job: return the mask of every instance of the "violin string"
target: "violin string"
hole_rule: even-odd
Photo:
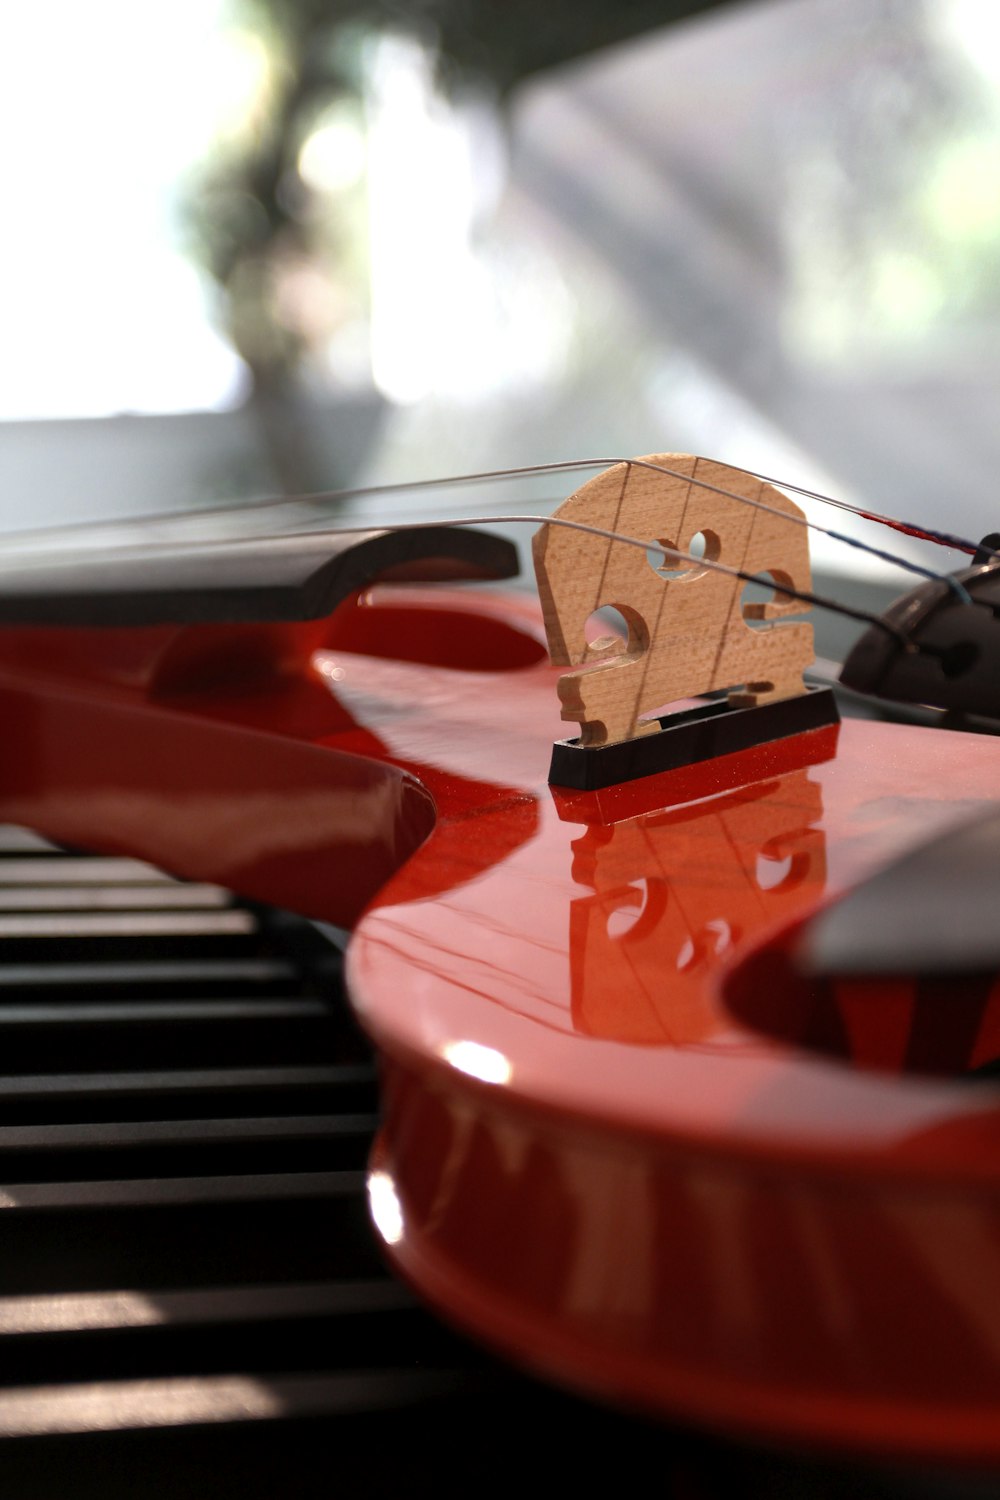
[[[1000,552],[982,542],[975,542],[952,533],[889,517],[815,490],[800,486],[791,482],[774,478],[752,469],[746,469],[755,477],[782,489],[820,502],[856,515],[862,519],[882,525],[914,538],[974,555],[981,553],[993,558],[1000,558]]]
[[[740,495],[736,492],[645,459],[626,460],[629,466],[642,467],[695,485],[724,497],[737,500],[755,509],[828,536],[832,539],[877,557],[882,560],[933,581],[946,583],[964,605],[976,602],[957,578],[902,558],[895,554],[821,524],[802,515],[791,514],[758,499]],[[812,498],[822,499],[817,493]]]
[[[874,613],[846,605],[827,596],[781,584],[769,576],[730,566],[704,556],[699,557],[655,540],[648,541],[607,529],[550,515],[521,512],[494,514],[476,513],[464,516],[380,524],[371,522],[335,528],[338,535],[368,535],[389,530],[419,530],[492,524],[527,524],[563,527],[640,549],[647,555],[651,552],[659,553],[665,562],[682,562],[762,586],[771,592],[881,628],[907,649],[913,649],[903,633]],[[299,531],[291,535],[309,539],[331,535],[331,528]],[[153,547],[158,552],[188,550],[182,545],[160,539]],[[52,554],[40,553],[28,562],[43,568],[53,563]],[[115,554],[131,550],[149,551],[143,543],[113,548]],[[55,561],[67,565],[80,559],[68,553]],[[783,519],[796,519],[771,507],[763,506]],[[225,546],[225,539],[217,539],[204,546]],[[274,539],[259,535],[249,540],[264,541]]]
[[[153,512],[138,518],[114,518],[97,521],[82,520],[41,527],[16,528],[2,533],[3,545],[69,534],[84,537],[135,525],[152,528],[160,524],[200,522],[209,519],[231,519],[236,515],[254,514],[270,509],[283,510],[299,506],[338,506],[355,499],[373,499],[385,496],[521,478],[530,478],[546,474],[605,468],[627,460],[612,458],[593,458],[563,461],[413,480],[391,481],[378,484],[256,498],[235,503],[210,506],[186,512],[174,510]],[[173,545],[168,540],[161,545]]]
[[[624,463],[658,469],[745,504],[754,504],[747,497],[641,459],[617,457],[596,457],[467,472],[462,474],[258,498],[233,505],[210,506],[190,512],[164,511],[151,513],[134,523],[151,527],[161,523],[194,522],[273,509],[281,510],[298,505],[339,505],[348,501],[452,487],[608,467]],[[742,472],[773,485],[926,540],[972,554],[981,550],[998,557],[1000,554],[969,539],[895,520],[817,491],[746,468]],[[14,529],[2,534],[6,543],[69,533],[83,535],[118,529],[127,522],[113,519],[95,522],[89,521],[70,522],[51,527]],[[894,564],[913,567],[895,554],[884,553],[844,534],[829,530],[830,537],[871,552]],[[800,523],[822,531],[821,524],[803,519]]]
[[[424,489],[536,476],[540,474],[568,472],[627,464],[640,466],[672,474],[742,503],[764,505],[739,494],[643,459],[603,457],[553,462],[420,480],[391,482],[378,485],[296,495],[252,502],[254,506],[280,505],[296,503],[340,503],[351,498],[365,498],[392,493],[418,492]],[[771,477],[751,468],[741,470],[780,489],[787,490],[846,511],[871,522],[888,526],[912,537],[972,554],[982,551],[993,557],[1000,557],[1000,552],[966,538],[887,517],[809,488]],[[900,558],[804,518],[786,517],[827,534],[834,539],[870,552],[886,561],[920,572],[918,567]],[[925,575],[937,581],[949,577],[926,569]]]
[[[590,458],[472,472],[466,474],[259,499],[239,506],[240,513],[305,505],[334,504],[353,499],[417,492],[424,490],[620,465],[646,468],[808,528],[933,581],[946,583],[964,604],[976,603],[957,579],[915,563],[802,516],[793,515],[754,498],[642,458]],[[816,491],[776,480],[750,470],[743,471],[761,480],[913,534],[925,535],[920,529],[870,513]],[[80,522],[57,528],[38,528],[6,533],[5,542],[49,535],[54,531],[96,534],[121,528],[121,522],[110,521],[94,523]],[[190,523],[220,516],[232,518],[234,506],[208,508],[179,516],[175,511],[145,517],[140,524],[150,526],[158,522]],[[948,538],[947,533],[926,533],[927,539],[968,551],[983,551],[995,556],[1000,555],[961,538]],[[154,544],[158,550],[185,545],[182,539],[158,538]],[[112,551],[148,549],[148,542],[114,545]],[[354,528],[336,527],[340,532],[377,529],[377,525]],[[641,546],[647,545],[632,538],[617,537]],[[833,607],[832,601],[824,601],[822,607]],[[682,556],[676,549],[671,549],[671,555]],[[857,618],[870,618],[864,611]],[[480,523],[489,519],[480,515]],[[548,521],[550,517],[535,518]]]
[[[921,565],[803,516],[794,515],[732,490],[645,459],[592,458],[473,472],[461,475],[268,498],[251,501],[239,507],[240,514],[293,506],[341,503],[353,499],[517,478],[624,464],[658,472],[815,531],[929,580],[946,583],[963,603],[976,603],[956,578]],[[233,507],[215,507],[187,514],[161,513],[144,518],[141,524],[149,527],[159,522],[197,523],[216,516],[233,517]],[[57,530],[92,533],[120,528],[121,522],[79,523]],[[783,487],[853,512],[857,509],[816,492],[789,484]],[[9,532],[3,539],[8,543],[50,533],[54,528]],[[149,548],[148,540],[116,545],[115,550]],[[177,546],[177,542],[161,538],[154,544],[160,547]],[[765,482],[777,485],[781,482],[744,470]],[[961,544],[964,549],[975,551],[975,543]]]
[[[766,588],[773,593],[848,617],[883,630],[908,652],[925,650],[919,643],[911,643],[902,631],[875,613],[851,606],[817,593],[780,583],[769,575],[738,568],[707,557],[699,557],[655,541],[647,541],[590,524],[542,514],[510,513],[466,516],[406,523],[398,529],[418,530],[481,525],[531,524],[561,527],[639,549],[647,556],[652,551],[660,554],[666,563],[683,562],[695,568],[708,570]],[[338,532],[345,534],[369,533],[380,528],[363,525],[338,528]],[[320,531],[301,536],[321,536],[327,533]]]

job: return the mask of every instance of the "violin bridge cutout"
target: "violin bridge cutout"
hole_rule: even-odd
[[[652,747],[636,758],[628,749],[637,741],[653,747],[691,722],[689,716],[656,717],[664,704],[726,692],[731,713],[744,713],[796,699],[828,698],[823,723],[837,722],[832,695],[807,694],[802,674],[813,659],[812,627],[805,622],[784,623],[785,616],[802,614],[808,606],[774,592],[766,600],[743,603],[744,579],[710,566],[714,563],[767,577],[762,582],[808,592],[811,584],[807,530],[801,509],[780,491],[744,471],[688,455],[658,455],[613,466],[577,490],[553,516],[645,542],[646,552],[597,535],[557,526],[540,528],[533,543],[535,569],[552,662],[573,668],[558,679],[562,719],[579,725],[578,738],[555,746],[607,762],[608,772],[586,771],[588,787],[619,780],[727,752],[718,731],[705,732],[728,704],[712,704],[709,716],[697,710],[699,729],[678,761],[676,743],[661,766]],[[629,640],[616,652],[608,640],[588,645],[584,628],[591,615],[610,606],[625,618]],[[782,713],[743,727],[736,748],[794,732],[795,714]],[[557,752],[550,781],[581,787],[580,770],[568,772]],[[802,727],[815,727],[816,704],[804,711]],[[644,769],[623,770],[630,762]]]

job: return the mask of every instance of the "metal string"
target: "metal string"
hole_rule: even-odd
[[[147,516],[137,523],[147,528],[166,521],[195,524],[207,518],[262,511],[269,508],[282,509],[296,505],[340,504],[347,500],[538,475],[625,464],[659,472],[820,533],[881,560],[937,582],[946,582],[964,604],[975,602],[958,580],[801,516],[795,516],[747,496],[645,459],[595,458],[475,472],[462,475],[259,499],[234,507],[215,507],[179,516],[175,511]],[[3,537],[4,543],[65,532],[99,535],[102,531],[119,529],[122,523],[111,521],[95,523],[81,522],[62,527],[8,532]],[[878,521],[885,519],[790,483],[783,487]],[[955,538],[953,543],[946,543],[944,532],[930,538],[974,552],[977,545]],[[779,484],[751,470],[745,471],[767,483]],[[916,529],[904,524],[885,521],[911,533]],[[148,546],[148,541],[125,544],[131,547]],[[164,538],[153,545],[168,546],[172,543]]]
[[[665,562],[682,562],[767,588],[771,592],[878,627],[890,635],[906,650],[915,649],[901,630],[887,623],[881,616],[813,592],[778,583],[775,578],[725,564],[707,557],[698,557],[654,540],[648,541],[589,524],[549,515],[520,512],[488,514],[478,512],[465,516],[401,522],[385,525],[369,523],[299,531],[288,535],[310,538],[328,536],[333,529],[337,535],[362,535],[394,530],[417,530],[500,524],[526,524],[561,527],[639,549],[647,556],[651,552],[659,553]],[[71,554],[53,555],[39,553],[33,561],[41,569],[54,561],[67,567],[79,559]],[[161,540],[154,544],[156,552],[189,550],[182,545]],[[134,550],[148,551],[143,543],[113,548],[113,554]],[[200,544],[205,548],[226,546],[226,538]],[[769,510],[787,519],[797,519],[765,506]],[[272,539],[262,535],[251,540],[266,541]]]
[[[179,516],[175,511],[144,517],[137,525],[149,528],[159,522],[196,524],[209,518],[302,505],[331,505],[355,499],[556,473],[624,465],[654,471],[805,527],[933,581],[946,583],[964,604],[977,603],[959,581],[802,516],[791,515],[775,506],[648,460],[632,458],[592,458],[480,471],[459,475],[260,499],[235,507],[215,507]],[[609,540],[660,551],[666,560],[675,558],[764,585],[781,594],[870,623],[876,623],[902,641],[903,635],[869,612],[851,608],[826,597],[774,584],[773,580],[652,543],[544,515],[529,516],[524,513],[506,516],[479,516],[430,522],[404,523],[411,526],[513,523],[558,524],[604,536]],[[797,485],[778,481],[751,470],[744,470],[756,478],[900,530],[973,553],[980,549],[999,557],[1000,553],[946,533],[928,531],[886,518]],[[70,532],[96,536],[122,527],[121,521],[81,522],[55,528],[26,529],[5,534],[5,542]],[[184,547],[183,538],[159,538],[152,544],[157,550]],[[352,533],[386,528],[370,523],[365,526],[325,528]],[[114,545],[113,551],[149,549],[148,541]],[[52,556],[37,555],[37,562],[53,561]],[[35,561],[30,556],[21,559],[21,563]]]
[[[712,484],[668,467],[642,459],[625,460],[631,466],[638,466],[689,482],[726,498],[736,499],[753,508],[815,531],[935,582],[946,582],[964,605],[975,602],[959,580],[951,576],[909,561],[887,551],[801,516],[792,515],[764,502]],[[817,493],[812,498],[823,499]]]
[[[134,524],[151,527],[161,523],[196,523],[210,518],[303,506],[338,505],[351,500],[517,478],[610,467],[623,463],[664,473],[743,504],[771,512],[898,566],[965,592],[949,575],[938,573],[804,517],[796,517],[731,490],[639,458],[598,457],[471,472],[457,475],[259,498],[233,506],[215,506],[180,515],[175,511],[150,513]],[[995,557],[1000,554],[964,538],[885,517],[819,492],[746,469],[747,473],[760,480],[914,536],[972,554],[982,550]],[[94,535],[119,529],[128,522],[112,520],[97,522],[71,522],[55,527],[17,529],[1,534],[4,545],[59,534]]]
[[[748,469],[748,473],[780,488],[843,510],[869,521],[877,523],[913,537],[974,555],[981,552],[992,558],[1000,558],[1000,551],[954,534],[889,517],[817,491],[785,481],[772,478],[757,471]]]
[[[654,541],[647,541],[582,522],[542,514],[510,513],[467,516],[405,523],[389,528],[366,525],[337,527],[338,534],[358,534],[387,529],[436,529],[443,526],[452,527],[522,523],[562,527],[640,549],[646,556],[651,551],[659,553],[667,563],[679,561],[765,587],[772,592],[816,607],[823,608],[880,628],[893,637],[897,643],[909,651],[916,649],[903,632],[874,613],[850,606],[816,593],[780,583],[766,574],[755,573],[704,557],[698,557]],[[325,531],[297,533],[304,536],[323,536]]]
[[[136,519],[114,518],[101,521],[79,521],[41,527],[14,529],[0,534],[0,544],[25,543],[34,538],[41,540],[68,533],[85,537],[130,526],[149,527],[170,523],[194,523],[213,518],[231,519],[235,515],[252,514],[270,509],[281,510],[297,506],[336,506],[352,500],[518,478],[530,478],[538,475],[610,467],[625,460],[614,458],[594,458],[547,463],[415,480],[396,481],[372,485],[258,498],[230,504],[207,507],[189,512],[167,511],[154,512]],[[153,545],[173,545],[168,540]]]

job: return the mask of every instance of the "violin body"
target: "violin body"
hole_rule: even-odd
[[[443,1313],[529,1367],[611,1400],[733,1431],[878,1451],[972,1460],[1000,1459],[1000,1114],[989,1086],[960,1076],[1000,1055],[1000,993],[985,992],[957,1050],[946,1003],[930,1017],[941,1038],[911,1067],[906,1042],[922,1001],[907,976],[826,995],[824,1015],[809,1017],[745,976],[781,974],[761,962],[800,922],[919,842],[1000,802],[1000,741],[857,720],[597,792],[563,791],[546,783],[552,743],[565,731],[537,604],[526,595],[396,587],[357,592],[328,619],[285,624],[6,629],[0,636],[0,815],[67,844],[132,855],[353,930],[348,962],[349,994],[381,1057],[385,1119],[371,1173],[374,1216],[394,1265]]]

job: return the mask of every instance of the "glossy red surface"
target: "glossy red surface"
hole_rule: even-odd
[[[563,727],[533,604],[526,598],[399,590],[365,598],[329,623],[269,631],[10,632],[0,637],[0,812],[64,841],[137,854],[343,925],[360,917],[349,955],[351,997],[382,1052],[386,1116],[371,1186],[376,1221],[399,1268],[447,1313],[530,1365],[605,1395],[722,1427],[864,1448],[971,1459],[1000,1457],[1000,1117],[993,1089],[967,1085],[959,1075],[1000,1048],[994,1005],[964,999],[962,1048],[947,1023],[931,1029],[929,1066],[901,1071],[899,1046],[913,1020],[904,985],[794,997],[781,965],[781,932],[912,844],[1000,799],[1000,741],[860,721],[600,793],[562,793],[547,786],[548,749]],[[387,654],[402,622],[407,659]]]

